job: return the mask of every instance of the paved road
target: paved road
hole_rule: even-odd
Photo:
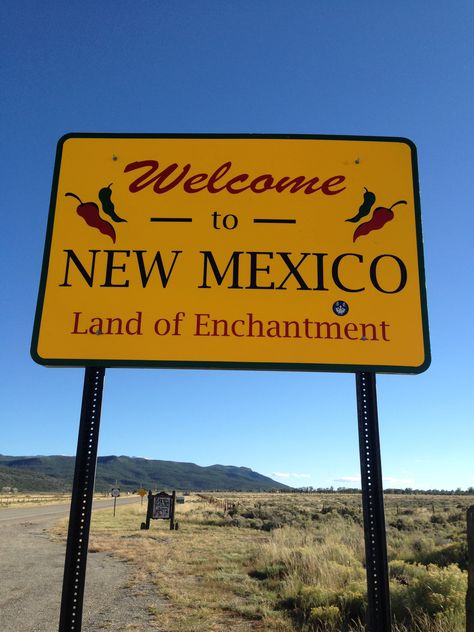
[[[61,503],[63,504],[27,507],[9,508],[0,509],[0,525],[7,522],[13,522],[21,520],[38,519],[43,517],[60,518],[69,514],[70,507],[69,503]],[[106,500],[94,500],[93,505],[93,509],[98,509],[102,508],[113,507],[113,499],[109,498]],[[130,504],[139,502],[138,498],[125,496],[117,499],[117,505]]]
[[[69,514],[69,504],[30,508],[0,509],[0,632],[58,632],[58,625],[66,544],[51,541],[48,537],[48,531],[57,520]],[[158,629],[156,623],[150,620],[149,609],[160,605],[159,599],[149,586],[133,593],[126,587],[132,570],[128,565],[104,553],[89,553],[88,558],[82,632],[98,632],[102,630],[145,632]],[[94,502],[94,508],[112,507],[112,499]],[[126,504],[140,499],[122,497],[117,503]]]

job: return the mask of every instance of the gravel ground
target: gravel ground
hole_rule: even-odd
[[[30,510],[27,516],[19,510],[0,510],[0,632],[58,632],[58,627],[65,553],[65,544],[51,541],[47,532],[58,518],[58,514],[50,513],[36,515]],[[88,557],[82,628],[82,632],[94,632],[104,630],[122,632],[130,631],[139,632],[160,630],[159,626],[150,615],[150,610],[161,607],[163,603],[151,586],[144,586],[139,590],[127,588],[132,568],[128,565],[104,553],[89,553]]]

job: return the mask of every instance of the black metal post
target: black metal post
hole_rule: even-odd
[[[359,438],[365,541],[367,583],[368,593],[368,607],[366,625],[367,632],[391,632],[391,621],[388,565],[384,510],[383,490],[378,421],[375,373],[367,372],[356,373],[356,380]]]
[[[71,503],[63,582],[59,632],[81,632],[82,616],[88,545],[96,467],[103,386],[105,368],[87,367],[85,373],[81,413]]]
[[[176,491],[173,491],[171,495],[170,502],[170,530],[174,530],[175,528],[175,517],[176,495]]]
[[[468,583],[466,597],[466,632],[474,632],[474,505],[471,505],[467,511],[467,543],[468,565]]]
[[[153,495],[151,490],[149,490],[148,494],[147,507],[146,522],[142,522],[140,528],[143,530],[148,530],[150,527],[150,521],[152,517],[153,511]]]

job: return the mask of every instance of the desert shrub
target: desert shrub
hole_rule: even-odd
[[[263,568],[258,568],[253,570],[249,572],[249,576],[262,581],[270,579],[282,579],[287,571],[286,566],[281,563],[274,563],[276,564],[269,565]]]
[[[277,518],[274,519],[265,521],[264,521],[261,528],[264,532],[265,531],[269,532],[282,527],[283,523]]]
[[[242,517],[246,518],[250,518],[250,519],[258,517],[258,513],[252,510],[248,511],[244,511],[241,513]]]
[[[430,523],[438,525],[442,525],[446,524],[446,517],[441,514],[436,513],[430,516]]]
[[[409,543],[411,548],[415,554],[422,554],[432,549],[433,543],[432,539],[416,537]]]
[[[404,534],[402,541],[402,545],[398,556],[394,559],[402,559],[408,562],[420,562],[436,548],[435,542],[433,538],[418,532],[412,532],[414,533]]]
[[[388,560],[403,560],[407,562],[426,564],[433,563],[443,567],[456,562],[462,570],[466,568],[467,558],[465,539],[464,534],[457,536],[438,529],[427,531],[421,531],[417,530],[410,532],[392,530],[389,534],[388,541]]]
[[[279,505],[258,503],[257,505],[250,506],[239,503],[230,509],[226,515],[232,519],[227,521],[228,526],[235,526],[259,529],[269,532],[287,525],[303,528],[310,524],[311,520],[311,513],[305,508],[290,504],[281,504]]]
[[[297,629],[304,631],[338,632],[342,629],[347,630],[353,625],[357,625],[364,616],[366,605],[365,589],[362,583],[354,584],[346,591],[328,590],[319,586],[302,586],[297,594],[281,602],[281,606],[288,610],[295,623]]]
[[[336,601],[336,594],[318,586],[304,586],[300,585],[298,591],[294,594],[280,601],[280,606],[289,612],[298,629],[315,630],[319,622],[317,616]]]
[[[246,519],[239,515],[235,515],[233,516],[228,518],[225,522],[226,526],[236,527],[240,528],[244,528],[247,527],[248,522]]]
[[[395,521],[390,522],[390,526],[393,527],[399,531],[410,531],[415,528],[415,524],[413,518],[399,517],[394,520]]]
[[[344,517],[349,517],[356,522],[360,522],[362,518],[362,514],[359,508],[351,508],[343,505],[337,508],[337,513]]]
[[[439,548],[433,548],[428,551],[423,551],[418,555],[416,557],[415,561],[425,565],[434,564],[440,567],[445,567],[453,564],[457,564],[461,570],[467,570],[467,565],[468,561],[467,554],[467,546],[466,542],[455,542]]]
[[[337,600],[338,606],[344,621],[349,622],[356,622],[364,619],[367,605],[366,584],[365,582],[359,582],[351,585],[348,590],[345,591],[338,595]]]
[[[313,609],[320,606],[325,606],[329,605],[335,601],[336,597],[335,593],[333,592],[318,586],[303,586],[296,598],[295,605],[307,614]]]
[[[240,500],[233,517],[226,516],[226,523],[268,532],[252,552],[250,562],[254,570],[249,573],[263,592],[267,591],[274,606],[284,610],[299,632],[333,631],[348,632],[362,631],[366,610],[366,588],[364,538],[359,496],[309,495],[275,496],[257,502]],[[466,564],[465,507],[457,506],[453,499],[396,496],[386,498],[387,540],[391,572],[391,595],[396,622],[392,632],[460,632],[462,628],[466,582],[464,570]]]
[[[298,630],[317,631],[339,631],[342,625],[359,618],[364,610],[365,596],[365,573],[362,562],[363,552],[363,539],[360,526],[353,524],[335,513],[334,519],[346,527],[338,529],[324,525],[319,526],[317,531],[286,526],[272,532],[270,541],[260,547],[256,553],[256,576],[270,583],[279,595],[279,607],[289,614]],[[278,586],[270,581],[278,572]]]
[[[402,623],[409,623],[414,617],[423,613],[434,621],[445,619],[454,620],[460,618],[463,611],[466,591],[466,575],[455,565],[451,565],[445,568],[440,568],[432,564],[426,566],[419,564],[411,564],[398,560],[390,563],[392,613],[395,619]]]
[[[341,614],[337,606],[319,606],[311,609],[307,627],[308,630],[319,632],[337,632],[340,628],[341,618]]]
[[[456,523],[461,522],[459,523],[465,524],[466,520],[466,515],[465,511],[460,511],[462,512],[452,512],[448,514],[447,518],[447,522],[450,523]]]

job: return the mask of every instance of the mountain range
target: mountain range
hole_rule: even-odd
[[[97,463],[95,491],[106,491],[117,484],[123,491],[132,491],[142,487],[146,489],[157,489],[203,491],[217,490],[252,491],[289,490],[289,487],[246,467],[215,465],[205,467],[190,463],[167,461],[124,456],[100,456]],[[0,489],[7,486],[16,488],[21,492],[67,492],[71,490],[74,472],[75,457],[54,455],[50,456],[12,456],[0,455]]]

